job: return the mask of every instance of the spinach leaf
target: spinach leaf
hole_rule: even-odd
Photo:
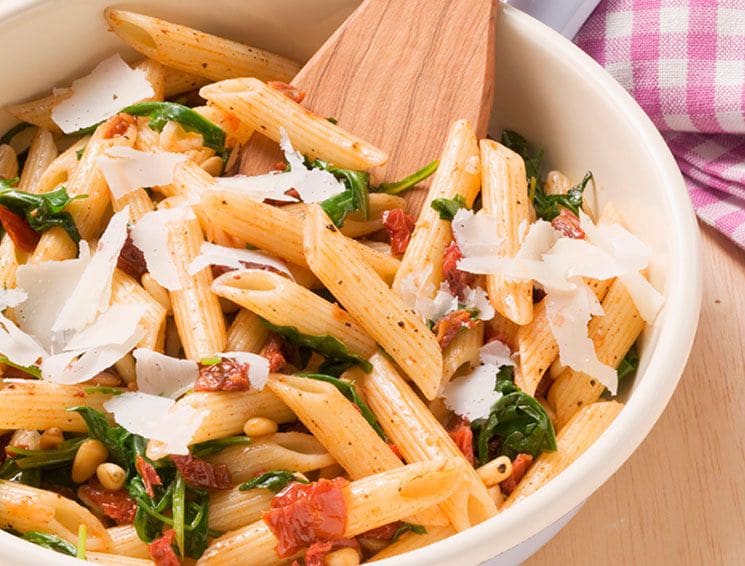
[[[56,226],[62,227],[76,244],[80,241],[80,235],[69,212],[62,210],[72,201],[80,198],[84,198],[88,195],[81,195],[70,197],[63,186],[53,191],[41,194],[34,194],[14,189],[19,179],[0,179],[0,204],[17,214],[24,217],[34,231],[41,232],[48,230]]]
[[[345,184],[346,191],[320,202],[321,206],[332,221],[338,227],[342,227],[347,214],[354,212],[359,212],[362,220],[367,220],[369,216],[369,174],[366,172],[335,167],[320,159],[316,159],[308,165],[315,169],[321,169],[329,172]]]
[[[276,494],[292,482],[295,482],[307,484],[309,481],[297,476],[292,472],[287,470],[273,470],[262,474],[242,484],[238,489],[243,491],[260,488],[269,490]]]
[[[49,534],[36,531],[29,531],[24,533],[22,538],[27,541],[57,552],[75,557],[77,553],[77,548],[69,542],[54,535]]]
[[[135,116],[149,116],[148,126],[155,131],[161,132],[169,120],[177,122],[186,130],[202,134],[204,146],[213,149],[219,155],[225,157],[225,142],[226,136],[224,130],[189,107],[173,102],[141,102],[124,108],[122,112]]]
[[[635,343],[633,344],[617,368],[617,374],[619,383],[621,379],[634,374],[638,370],[639,364],[639,354]]]
[[[249,437],[241,435],[242,436],[231,436],[223,438],[211,440],[196,444],[191,447],[191,452],[194,457],[202,459],[206,458],[208,456],[219,453],[227,447],[238,444],[247,445],[251,443],[251,439]]]
[[[177,472],[176,477],[174,481],[175,485],[172,498],[172,512],[173,524],[177,546],[181,555],[184,556],[185,540],[185,527],[186,505],[186,484],[181,473]]]
[[[137,503],[137,509],[134,521],[134,525],[139,538],[145,542],[149,543],[160,536],[163,524],[173,527],[173,519],[163,514],[171,507],[174,485],[172,481],[158,498],[151,499],[146,492],[143,481],[138,475],[129,480],[128,488],[129,494]]]
[[[100,441],[105,445],[112,460],[117,464],[127,470],[131,467],[134,457],[132,443],[133,435],[120,426],[110,426],[104,414],[90,407],[85,406],[71,407],[67,410],[79,413],[86,423],[91,437]]]
[[[95,386],[85,387],[83,390],[86,395],[100,394],[115,395],[119,395],[124,393],[126,389],[115,387],[106,386],[100,385],[93,385]]]
[[[500,391],[504,393],[504,388],[506,388],[507,384],[501,382],[507,381],[514,386],[514,366],[506,365],[501,365],[496,375],[497,380],[497,384],[495,387],[495,391]],[[518,390],[517,388],[514,390]]]
[[[445,220],[452,221],[455,215],[460,208],[465,208],[466,204],[465,199],[460,195],[456,195],[453,199],[443,198],[434,199],[431,203],[431,207],[439,213],[440,219]]]
[[[274,325],[262,318],[262,322],[270,329],[283,337],[291,343],[301,347],[307,347],[319,353],[330,360],[345,362],[360,366],[364,371],[369,372],[372,370],[371,364],[363,358],[353,353],[341,342],[334,337],[329,335],[316,336],[303,334],[299,332],[297,328],[289,326],[280,326]]]
[[[376,187],[372,192],[383,192],[389,194],[399,194],[413,187],[433,174],[437,169],[439,165],[439,161],[435,160],[424,166],[424,167],[401,180],[396,182],[389,182],[383,183]]]
[[[413,532],[420,535],[428,533],[427,532],[426,528],[422,525],[404,522],[397,529],[394,534],[392,538],[391,542],[396,542],[401,536],[407,532]]]
[[[188,490],[192,493],[194,500],[187,502],[186,516],[185,556],[197,559],[203,554],[207,546],[209,534],[208,522],[209,504],[209,496],[206,491],[198,490]]]
[[[353,384],[335,377],[323,374],[301,373],[297,376],[322,381],[332,384],[350,401],[356,405],[365,419],[381,438],[387,440],[386,436],[373,412],[365,402],[358,394]]]
[[[16,364],[10,360],[4,355],[0,354],[0,363],[4,364],[24,372],[32,376],[37,379],[41,379],[41,371],[39,367],[33,366],[23,366]]]
[[[61,467],[66,465],[72,463],[79,447],[88,437],[81,437],[66,440],[60,444],[59,448],[44,450],[39,449],[33,450],[9,446],[5,448],[6,452],[12,460],[15,466],[20,470],[47,469]]]

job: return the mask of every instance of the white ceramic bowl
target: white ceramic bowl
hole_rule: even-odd
[[[392,559],[384,564],[477,564],[496,556],[489,564],[516,564],[534,552],[561,528],[584,501],[622,465],[652,428],[670,398],[684,368],[698,320],[701,285],[698,229],[679,170],[659,134],[634,101],[610,76],[565,38],[515,9],[503,8],[497,32],[497,76],[492,132],[508,126],[545,147],[549,163],[577,179],[590,168],[602,188],[600,200],[613,199],[629,226],[655,251],[650,279],[665,294],[666,305],[655,325],[642,337],[641,366],[637,378],[620,393],[627,405],[610,428],[582,457],[536,494],[489,521],[429,547]],[[114,35],[106,32],[102,12],[107,0],[4,0],[0,5],[0,73],[6,84],[0,96],[0,105],[47,93],[52,85],[62,86],[116,50],[131,56]],[[356,5],[356,0],[209,0],[141,0],[116,4],[257,45],[305,61]],[[4,533],[0,534],[0,561],[4,564],[74,564],[75,560],[46,551]],[[0,127],[13,123],[7,115],[1,115]]]

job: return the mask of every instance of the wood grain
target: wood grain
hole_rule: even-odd
[[[573,566],[608,565],[740,565],[745,563],[745,407],[745,253],[709,227],[702,227],[704,247],[704,295],[700,325],[688,366],[668,408],[648,438],[620,471],[594,495],[571,523],[526,564],[530,566],[569,564]]]
[[[307,90],[308,95],[303,104],[320,115],[337,119],[340,125],[387,152],[391,156],[387,164],[373,171],[373,180],[398,180],[438,157],[449,128],[456,119],[464,118],[471,121],[479,137],[485,137],[493,91],[494,69],[494,28],[497,11],[495,0],[411,0],[396,2],[385,0],[366,0],[331,37],[301,70],[291,83]],[[253,174],[268,171],[279,160],[275,145],[256,134],[247,146],[241,168],[244,173]],[[418,211],[424,191],[415,191],[408,197],[411,209]]]

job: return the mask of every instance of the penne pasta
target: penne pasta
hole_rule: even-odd
[[[257,314],[247,309],[240,309],[227,331],[227,351],[241,351],[257,353],[261,350],[269,334],[269,330]]]
[[[147,559],[151,557],[146,543],[140,539],[133,525],[122,525],[108,528],[107,531],[112,541],[111,550],[113,554],[136,558]]]
[[[342,235],[334,226],[319,206],[313,206],[306,219],[304,247],[309,266],[316,275],[374,340],[385,349],[419,387],[428,399],[432,399],[438,392],[442,378],[442,354],[434,334],[425,326],[416,313],[401,301],[364,261],[361,255],[349,244],[350,240]]]
[[[162,352],[164,347],[166,315],[166,309],[136,281],[121,270],[116,269],[112,278],[111,304],[129,304],[145,306],[145,311],[139,323],[140,328],[144,330],[145,334],[138,344],[138,347],[147,348]]]
[[[498,254],[505,257],[513,257],[518,252],[531,220],[531,204],[528,196],[524,162],[519,155],[498,143],[491,140],[480,140],[483,210],[497,218],[497,236],[500,240]],[[533,316],[532,281],[511,281],[500,275],[486,275],[486,288],[491,303],[502,316],[520,325],[528,324]]]
[[[72,93],[71,89],[57,89],[56,92],[45,97],[18,104],[9,105],[5,107],[7,111],[21,122],[25,122],[44,129],[56,134],[61,133],[60,129],[51,117],[53,108],[60,102],[70,97]]]
[[[84,136],[55,158],[43,172],[34,191],[37,194],[48,192],[55,189],[60,185],[67,183],[68,180],[72,178],[79,164],[80,160],[78,153],[86,147],[92,136]]]
[[[40,191],[39,183],[44,173],[51,164],[58,157],[58,151],[52,135],[47,129],[39,128],[36,133],[29,149],[28,153],[18,185],[19,190],[35,193],[47,191]],[[0,176],[7,176],[0,173]]]
[[[449,526],[431,527],[427,527],[425,534],[410,533],[406,533],[400,537],[398,541],[392,543],[370,558],[367,562],[372,562],[400,555],[437,542],[455,534],[455,530]]]
[[[173,68],[164,66],[164,98],[169,99],[181,94],[196,90],[210,81],[203,77]]]
[[[104,13],[110,27],[123,41],[141,53],[169,67],[216,81],[241,76],[255,76],[265,80],[277,80],[289,82],[301,68],[293,61],[267,51],[212,35],[187,27],[156,18],[122,10],[108,8]]]
[[[447,384],[459,368],[467,364],[470,368],[479,364],[479,351],[484,342],[484,323],[479,323],[473,327],[459,333],[447,347],[443,351],[443,373],[442,388]]]
[[[295,149],[310,159],[321,158],[341,168],[364,170],[384,164],[389,158],[386,153],[321,116],[313,113],[278,90],[271,87],[257,78],[237,78],[208,85],[200,89],[200,95],[211,103],[236,116],[255,130],[277,142],[281,140],[281,130],[285,130]]]
[[[87,562],[100,563],[110,566],[155,566],[155,562],[148,559],[128,557],[114,554],[93,552],[86,552],[86,558]]]
[[[353,352],[365,358],[369,357],[375,350],[375,343],[347,312],[287,278],[276,273],[263,270],[252,269],[228,272],[216,279],[212,286],[213,293],[232,301],[264,318],[274,325],[294,327],[303,334],[318,336],[330,335],[340,341]]]
[[[243,491],[236,489],[216,491],[210,494],[210,503],[209,528],[222,532],[235,530],[260,520],[262,515],[269,507],[274,495],[270,490],[260,488]]]
[[[10,145],[4,144],[0,146],[0,177],[8,179],[16,177],[18,173],[18,162],[15,150]]]

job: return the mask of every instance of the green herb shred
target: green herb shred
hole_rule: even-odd
[[[453,199],[443,198],[434,199],[431,203],[431,207],[439,213],[439,217],[443,220],[452,221],[455,215],[460,208],[466,208],[466,203],[464,198],[460,195],[456,195]]]
[[[307,484],[310,482],[298,476],[293,472],[286,470],[273,470],[262,474],[242,484],[239,488],[240,491],[244,491],[258,488],[267,489],[276,494],[292,482]]]
[[[430,176],[435,173],[439,165],[439,160],[434,160],[426,165],[422,168],[403,179],[395,182],[385,182],[376,187],[372,192],[381,192],[395,195],[403,192],[415,186],[426,179]]]

